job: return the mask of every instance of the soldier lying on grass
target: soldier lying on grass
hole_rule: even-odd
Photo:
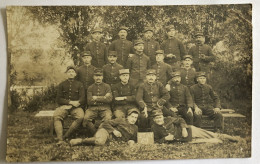
[[[154,123],[151,129],[153,133],[154,131],[154,136],[155,142],[160,143],[166,143],[176,141],[191,141],[191,143],[202,143],[206,142],[215,143],[222,143],[222,139],[228,139],[228,140],[236,142],[240,140],[240,137],[235,137],[225,134],[214,133],[194,126],[188,126],[182,118],[174,117],[164,117],[162,112],[159,110],[154,110],[152,113]]]
[[[70,140],[70,145],[73,146],[82,144],[86,144],[103,145],[112,137],[117,140],[128,142],[128,144],[134,144],[137,138],[138,127],[135,124],[137,120],[139,114],[139,110],[135,108],[131,108],[133,109],[129,109],[127,114],[127,118],[119,118],[112,120],[108,120],[102,123],[94,136],[94,137],[82,139],[81,138],[75,139]]]

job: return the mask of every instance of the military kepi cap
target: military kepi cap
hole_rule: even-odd
[[[73,69],[77,74],[77,69],[73,66],[68,66],[65,72],[66,73],[69,71],[67,70]]]
[[[171,75],[173,79],[173,77],[181,76],[181,73],[178,71],[174,72],[173,71]]]
[[[113,56],[117,57],[117,51],[109,51],[108,56]]]
[[[102,29],[98,27],[96,29],[95,27],[92,31],[92,34],[98,32],[102,33]]]
[[[184,55],[183,58],[184,61],[186,58],[194,59],[193,58],[191,55]]]
[[[144,41],[141,39],[137,39],[139,40],[135,40],[134,43],[135,46],[139,44],[144,44]]]
[[[138,113],[139,114],[140,113],[138,109],[136,108],[132,108],[127,111],[127,115],[129,115],[133,113]]]
[[[172,29],[174,29],[175,31],[175,29],[174,25],[170,25],[166,27],[166,30],[169,31]]]
[[[128,28],[125,26],[120,26],[119,29],[119,31],[123,30],[128,31]]]
[[[82,57],[85,56],[91,56],[91,52],[89,51],[84,51]]]
[[[206,77],[206,73],[204,72],[198,72],[196,77],[202,77],[202,76]]]
[[[149,71],[148,69],[146,74],[148,75],[152,74],[156,75],[156,70],[153,69],[149,69]]]
[[[125,74],[130,74],[130,73],[129,69],[123,69],[119,70],[119,73],[120,75]]]
[[[152,31],[154,31],[152,27],[148,26],[144,28],[144,33],[148,31],[154,32]]]
[[[94,71],[94,75],[99,76],[103,76],[103,70],[101,69],[95,69]]]
[[[158,54],[164,54],[164,50],[157,50],[156,52],[156,56]]]
[[[152,117],[160,116],[163,115],[162,111],[158,109],[157,110],[153,110],[151,116],[152,114]]]
[[[203,32],[201,31],[197,31],[194,36],[195,37],[200,36],[204,36]]]

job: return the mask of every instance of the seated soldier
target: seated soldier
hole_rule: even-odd
[[[169,116],[169,115],[174,116],[175,114],[163,106],[168,100],[169,100],[170,96],[168,92],[165,88],[161,82],[156,81],[156,71],[152,69],[151,69],[147,71],[146,80],[146,81],[139,86],[137,91],[136,98],[137,103],[142,110],[142,112],[139,118],[139,120],[138,124],[140,129],[146,131],[151,127],[152,121],[151,123],[151,118],[150,116],[152,111],[159,108],[160,109],[164,112],[164,115]]]
[[[112,135],[114,139],[122,141],[128,142],[128,144],[133,144],[137,140],[137,136],[138,128],[135,124],[137,120],[139,114],[139,110],[135,108],[133,108],[127,111],[127,118],[117,118],[113,120],[108,120],[102,123],[96,133],[94,137],[82,139],[81,138],[77,139],[72,139],[70,142],[71,146],[73,146],[85,143],[86,144],[104,145],[110,137],[108,136]]]
[[[193,125],[193,113],[192,109],[194,104],[189,90],[188,87],[180,83],[181,81],[181,76],[180,72],[177,71],[172,73],[172,80],[170,81],[170,85],[169,89],[170,97],[169,101],[167,104],[167,108],[168,108],[172,111],[177,113],[181,115],[189,125]]]
[[[220,111],[221,106],[220,104],[220,100],[218,96],[215,91],[214,91],[210,85],[206,84],[206,73],[204,72],[198,72],[197,77],[198,84],[191,86],[190,91],[193,98],[194,104],[194,125],[198,127],[202,126],[201,125],[202,114],[208,116],[212,119],[214,119],[214,126],[216,131],[222,131],[223,129],[223,117]]]
[[[57,95],[57,103],[61,106],[56,109],[53,116],[54,118],[54,125],[55,131],[57,135],[58,143],[56,144],[61,144],[65,143],[63,140],[71,135],[81,124],[84,116],[84,112],[81,106],[84,102],[85,98],[85,93],[84,88],[82,83],[74,79],[77,73],[76,69],[72,66],[69,66],[66,71],[66,73],[68,77],[68,79],[61,83],[60,84],[58,88]],[[67,116],[69,113],[76,119],[71,125],[63,137],[63,121]]]
[[[191,141],[192,139],[192,143],[201,143],[205,142],[218,143],[222,143],[222,139],[227,139],[231,141],[239,141],[240,137],[233,137],[229,135],[223,134],[214,133],[194,126],[187,126],[185,122],[182,118],[175,117],[164,117],[162,112],[159,110],[154,110],[152,113],[153,118],[153,122],[154,122],[151,129],[154,134],[154,136],[155,142],[160,143],[166,143],[166,142],[170,143],[174,141]]]
[[[89,129],[90,133],[94,134],[96,131],[96,129],[93,123],[93,121],[94,121],[99,117],[103,120],[101,121],[110,120],[112,116],[110,105],[110,104],[112,100],[112,95],[110,86],[102,81],[103,79],[103,73],[101,69],[96,69],[94,72],[94,79],[95,83],[88,87],[87,94],[88,107],[85,113],[84,119],[83,122],[83,127],[87,127]]]
[[[122,65],[121,65],[116,62],[117,60],[117,52],[115,51],[109,51],[108,57],[108,61],[109,63],[103,66],[104,78],[104,82],[108,84],[112,87],[112,85],[116,84],[116,83],[120,82],[119,75],[119,70],[124,68],[123,67]]]
[[[157,81],[159,81],[165,86],[167,82],[171,77],[172,69],[171,65],[164,63],[164,51],[162,50],[157,50],[156,53],[156,64],[154,64],[151,68],[156,70]]]
[[[112,89],[114,100],[114,114],[116,118],[125,118],[128,109],[136,108],[136,103],[135,98],[136,90],[134,86],[129,83],[129,69],[123,69],[119,70],[120,77],[119,75],[121,82],[116,84],[112,87]]]

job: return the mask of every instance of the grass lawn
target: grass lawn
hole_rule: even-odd
[[[57,146],[55,143],[54,138],[49,136],[48,131],[48,120],[43,118],[41,119],[34,117],[35,113],[21,112],[16,112],[8,115],[8,119],[7,154],[6,158],[8,162],[51,161],[88,161],[121,160],[143,160],[166,159],[183,159],[206,158],[243,158],[251,156],[251,119],[245,118],[234,119],[225,120],[225,133],[232,135],[239,135],[244,139],[240,142],[236,143],[225,141],[221,144],[194,144],[184,143],[164,144],[142,145],[136,144],[132,146],[129,146],[124,143],[119,143],[114,141],[105,146],[79,146],[71,147],[68,145]],[[72,137],[85,137],[84,132],[75,134],[77,135]]]

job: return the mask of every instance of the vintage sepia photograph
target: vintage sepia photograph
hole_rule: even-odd
[[[252,4],[220,4],[215,5],[99,6],[6,6],[8,41],[8,110],[6,162],[93,161],[163,160],[230,158],[251,158],[252,124]]]

